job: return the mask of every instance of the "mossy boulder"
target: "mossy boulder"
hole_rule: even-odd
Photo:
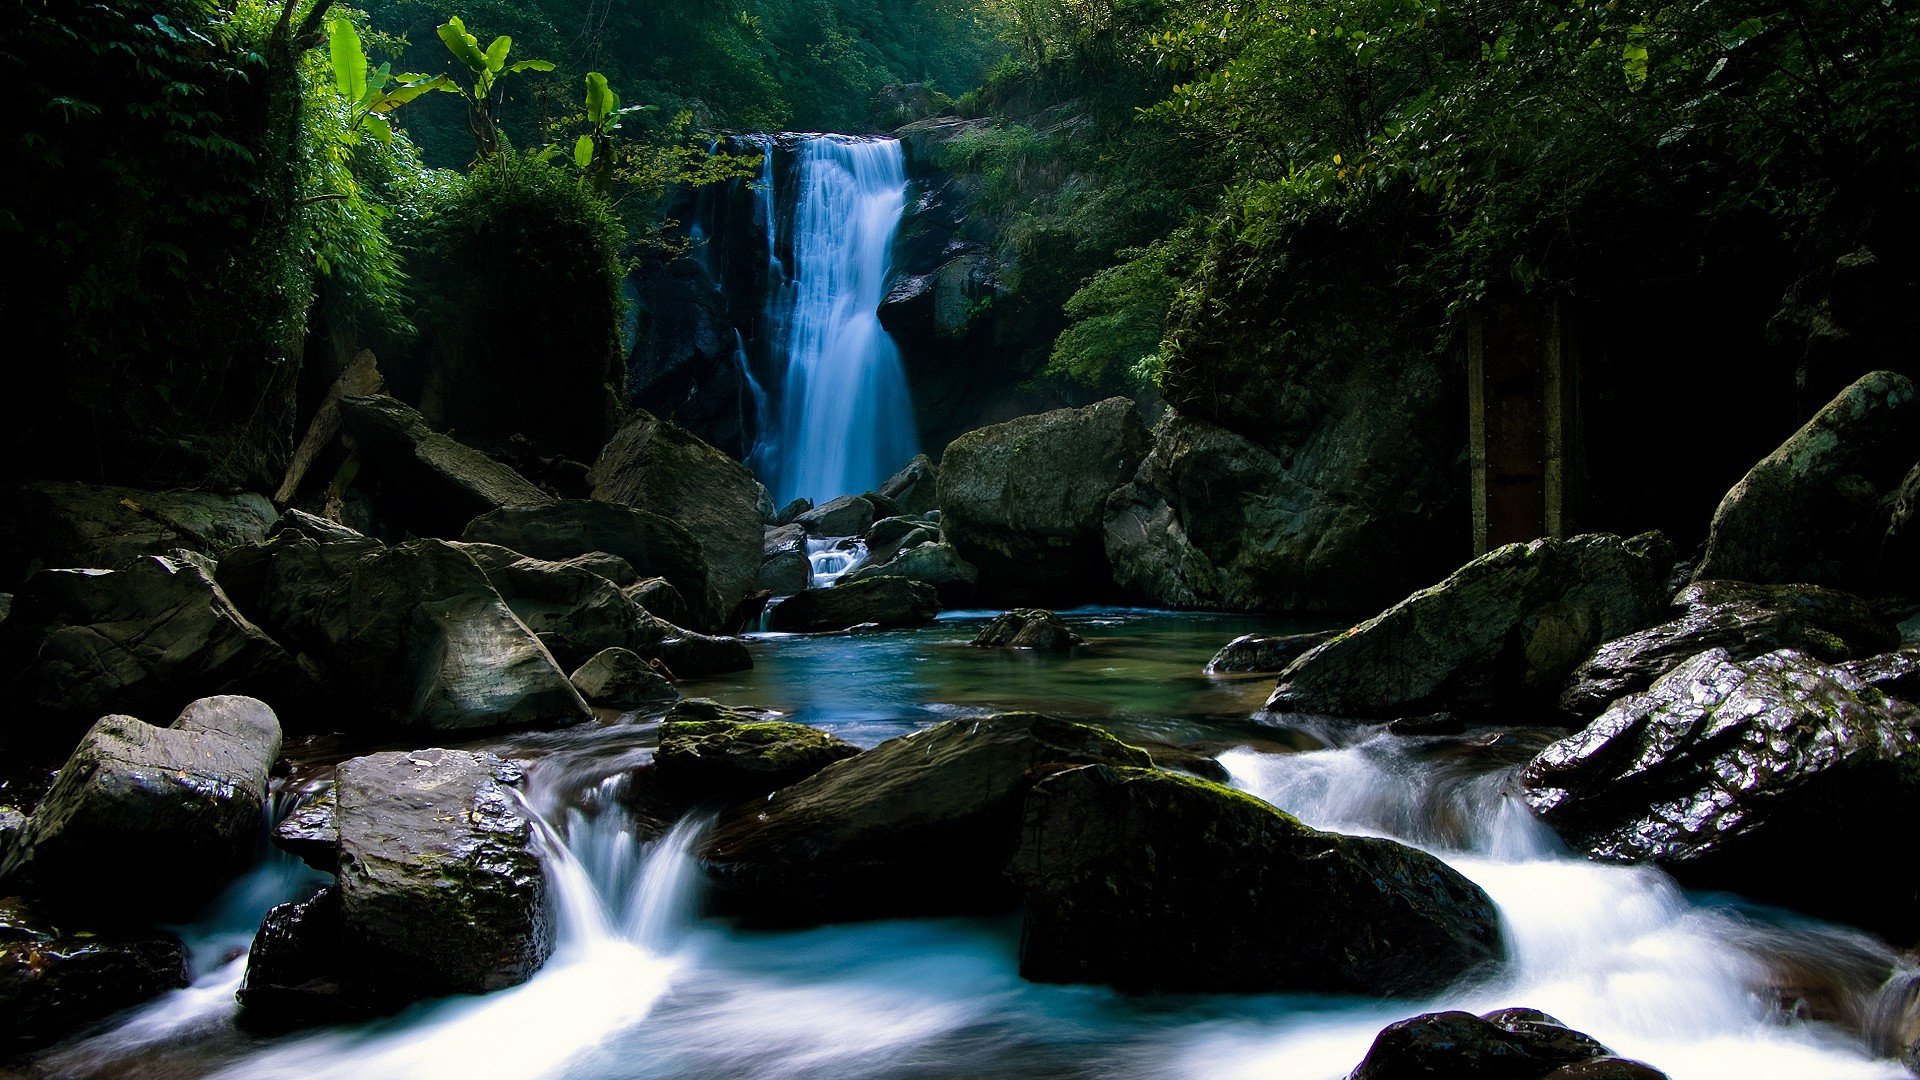
[[[787,598],[768,610],[766,619],[768,630],[804,633],[834,632],[869,623],[885,627],[913,626],[930,622],[941,610],[938,594],[932,586],[898,577],[874,577],[821,589],[809,589]]]
[[[954,606],[965,602],[973,594],[979,579],[979,571],[961,558],[951,545],[935,542],[932,530],[922,530],[913,535],[926,538],[914,546],[900,550],[886,562],[872,562],[847,573],[836,587],[879,578],[898,578],[923,584],[934,588],[943,605]]]
[[[729,802],[764,794],[806,779],[835,762],[859,754],[859,748],[821,730],[797,723],[766,719],[749,712],[728,708],[705,698],[677,702],[662,721],[654,762],[658,783],[681,800]]]
[[[707,635],[684,631],[663,641],[652,650],[649,658],[658,659],[678,678],[699,678],[750,670],[753,666],[752,654],[746,642],[740,637]]]
[[[1283,671],[1295,660],[1313,648],[1330,640],[1336,632],[1327,631],[1274,636],[1254,634],[1243,635],[1230,642],[1212,657],[1204,669],[1207,674],[1228,674]]]
[[[700,859],[723,904],[775,922],[792,924],[1008,910],[1017,900],[1006,869],[1019,839],[1022,801],[1036,778],[1054,769],[1095,762],[1149,766],[1149,755],[1095,728],[1028,712],[948,722],[896,739],[832,765],[752,806],[733,809],[721,817],[701,848]]]
[[[1503,957],[1498,910],[1481,889],[1431,855],[1389,840],[1344,836],[1312,829],[1256,798],[1207,781],[1146,768],[1089,765],[1042,778],[1026,796],[1021,843],[1011,865],[1026,904],[1020,963],[1023,976],[1039,981],[1105,983],[1130,991],[1358,993],[1375,997],[1435,992]]]

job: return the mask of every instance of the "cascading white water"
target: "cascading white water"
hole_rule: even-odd
[[[802,497],[819,501],[876,488],[892,471],[919,451],[917,435],[899,350],[877,317],[887,284],[893,240],[905,210],[907,184],[904,153],[898,140],[834,135],[807,136],[798,144],[797,183],[791,229],[791,269],[780,265],[781,238],[769,231],[769,323],[783,371],[779,418],[759,462],[780,502]],[[779,220],[771,163],[760,180],[759,213],[774,231]]]

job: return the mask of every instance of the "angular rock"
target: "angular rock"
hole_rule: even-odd
[[[1437,991],[1503,957],[1498,911],[1483,891],[1433,856],[1391,841],[1316,831],[1257,799],[1218,785],[1157,770],[1096,765],[1062,771],[1037,782],[1026,797],[1022,841],[1011,865],[1025,900],[1020,973],[1036,981],[1104,983],[1129,991],[1358,993],[1373,996],[1415,995]]]
[[[269,771],[280,750],[281,728],[272,710],[255,698],[224,696],[196,700],[166,729],[126,716],[108,716],[94,725],[64,765],[0,865],[0,879],[81,908],[100,908],[125,916],[124,883],[139,881],[141,910],[174,917],[191,914],[251,862],[266,821]]]
[[[0,1046],[12,1051],[52,1042],[90,1023],[188,984],[185,952],[176,936],[160,931],[86,930],[45,918],[22,898],[0,899]]]
[[[1706,552],[1695,577],[1770,583],[1807,583],[1848,588],[1871,586],[1890,519],[1889,503],[1920,455],[1920,399],[1908,377],[1892,372],[1876,370],[1846,388],[1727,493],[1715,513]]]
[[[698,678],[749,670],[753,668],[752,654],[744,640],[736,637],[711,636],[682,631],[676,636],[668,638],[653,649],[651,658],[657,658],[678,678]]]
[[[685,627],[693,624],[692,613],[679,590],[664,578],[649,578],[624,589],[627,595],[653,615],[673,625]]]
[[[119,570],[48,570],[35,573],[22,585],[0,635],[0,663],[19,665],[0,673],[0,694],[10,706],[6,731],[12,737],[67,746],[96,718],[117,711],[172,715],[197,698],[220,693],[243,693],[279,700],[311,698],[313,680],[284,649],[245,616],[205,570],[184,558],[141,557]]]
[[[611,580],[574,562],[548,562],[493,545],[464,543],[457,546],[473,558],[516,617],[531,630],[563,669],[578,666],[611,647],[630,649],[650,654],[660,642],[680,631],[649,613]]]
[[[180,548],[215,556],[232,547],[262,541],[280,514],[266,498],[253,492],[231,495],[192,491],[153,491],[79,483],[37,482],[23,485],[18,494],[18,517],[9,547],[23,568],[120,567],[141,556],[165,555]]]
[[[898,578],[927,585],[935,589],[943,606],[956,606],[971,596],[979,580],[979,571],[963,560],[950,545],[934,542],[924,542],[901,551],[885,563],[869,563],[845,574],[836,584],[836,588],[867,580],[882,578]]]
[[[760,504],[762,488],[745,467],[675,425],[640,412],[615,435],[592,468],[593,498],[627,505],[670,516],[697,540],[708,569],[707,589],[698,592],[681,585],[682,595],[706,617],[695,624],[698,629],[718,628],[748,594],[759,569],[764,524]],[[635,566],[644,573],[655,573],[636,561]]]
[[[1016,713],[946,723],[889,741],[776,792],[768,801],[723,814],[701,848],[700,860],[725,901],[767,920],[791,924],[1003,910],[1016,901],[1005,871],[1020,835],[1021,800],[1039,774],[1074,764],[1151,765],[1148,755],[1095,728],[1034,714]]]
[[[805,590],[811,585],[811,565],[807,550],[807,535],[804,527],[798,523],[769,528],[764,535],[761,567],[755,582],[756,589],[766,590],[776,596],[788,596]]]
[[[271,834],[273,843],[316,869],[333,875],[338,872],[337,860],[339,848],[337,787],[331,780],[318,790],[313,792],[276,824]]]
[[[889,517],[876,522],[865,534],[869,562],[876,564],[885,564],[901,551],[919,544],[938,540],[938,528],[918,518],[902,517]]]
[[[834,499],[798,516],[793,523],[802,527],[808,535],[819,537],[863,536],[876,520],[875,505],[866,498],[856,495],[846,495]]]
[[[1745,660],[1783,648],[1799,649],[1829,663],[1865,657],[1896,647],[1899,641],[1898,628],[1863,600],[1848,593],[1806,585],[1773,586],[1711,581],[1688,586],[1675,600],[1685,612],[1677,619],[1607,642],[1575,669],[1560,699],[1562,712],[1584,724],[1621,697],[1646,689],[1660,676],[1708,649],[1725,649],[1734,660]]]
[[[882,484],[879,493],[894,502],[898,513],[904,515],[915,515],[938,509],[938,469],[927,455],[921,454],[909,462]]]
[[[833,763],[860,753],[860,749],[816,728],[785,721],[769,720],[701,698],[678,702],[663,719],[654,764],[658,781],[680,800],[730,802],[766,794],[808,778]]]
[[[1570,1029],[1548,1015],[1529,1009],[1506,1009],[1479,1017],[1459,1011],[1422,1014],[1381,1030],[1365,1059],[1350,1075],[1348,1080],[1419,1080],[1423,1078],[1455,1076],[1487,1080],[1542,1080],[1549,1076],[1571,1078],[1658,1078],[1664,1075],[1639,1063],[1613,1058],[1609,1050],[1591,1037]]]
[[[530,815],[509,789],[521,779],[517,769],[490,754],[432,749],[374,754],[341,763],[337,778],[338,897],[275,909],[264,922],[241,1001],[245,1010],[268,1023],[289,1024],[336,1016],[328,999],[372,1002],[382,1012],[412,999],[458,993],[484,993],[525,982],[544,962],[553,947],[554,913]]]
[[[1112,591],[1112,578],[1103,539],[1103,520],[1108,496],[1131,479],[1149,445],[1148,433],[1131,400],[1115,398],[1080,409],[1063,409],[978,429],[953,440],[943,455],[938,482],[943,535],[963,559],[981,569],[984,593],[989,597],[1082,600]]]
[[[468,542],[495,544],[534,558],[553,561],[568,560],[598,552],[618,557],[643,578],[665,578],[684,598],[699,600],[698,626],[710,626],[716,618],[710,604],[710,572],[701,542],[671,516],[672,508],[659,512],[593,500],[564,500],[537,507],[503,509],[474,519],[462,536]]]
[[[875,623],[885,627],[910,626],[929,622],[941,611],[938,596],[933,587],[897,577],[879,577],[824,589],[810,589],[794,595],[768,610],[766,620],[769,631],[811,633],[836,631],[864,623]]]
[[[985,626],[969,644],[984,648],[1016,648],[1052,652],[1065,652],[1077,647],[1086,645],[1086,641],[1053,612],[1042,609],[1017,609],[999,614]]]
[[[1892,652],[1850,661],[1837,666],[1863,684],[1891,697],[1920,704],[1920,647],[1909,647]]]
[[[1209,674],[1281,672],[1301,655],[1336,636],[1337,630],[1277,636],[1247,634],[1235,639],[1216,653],[1203,670]]]
[[[1584,731],[1547,748],[1521,774],[1527,800],[1541,818],[1576,847],[1606,861],[1656,863],[1689,883],[1723,889],[1874,928],[1905,927],[1920,913],[1920,888],[1903,876],[1886,874],[1880,824],[1920,810],[1920,709],[1877,692],[1849,673],[1788,649],[1740,662],[1715,649],[1681,665],[1644,692],[1617,702]]]
[[[342,397],[340,404],[344,435],[382,491],[379,503],[396,522],[421,535],[456,539],[474,517],[502,507],[540,505],[553,499],[510,467],[435,430],[419,412],[393,398],[384,396]]]
[[[766,523],[770,526],[775,527],[785,526],[793,523],[802,515],[813,509],[813,502],[809,499],[802,497],[792,500],[777,511],[771,520]]]
[[[570,680],[586,700],[595,705],[612,708],[629,709],[676,700],[680,695],[671,682],[654,670],[646,659],[626,648],[609,648],[595,655],[570,676]]]
[[[1657,622],[1664,610],[1665,579],[1672,563],[1670,546],[1653,535],[1627,540],[1596,533],[1567,540],[1545,539],[1502,547],[1472,561],[1441,583],[1416,593],[1345,634],[1311,650],[1285,669],[1266,705],[1269,711],[1388,718],[1448,710],[1468,715],[1536,722],[1537,712],[1549,708],[1568,675],[1596,646]]]

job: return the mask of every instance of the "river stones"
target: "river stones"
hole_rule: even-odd
[[[930,622],[941,610],[938,594],[932,586],[898,577],[879,577],[817,589],[809,589],[787,598],[767,611],[766,626],[771,631],[809,633],[834,632],[869,623],[884,627],[912,626]]]
[[[280,514],[265,497],[255,493],[227,494],[191,491],[154,491],[103,485],[42,481],[21,485],[4,545],[9,555],[0,569],[0,585],[15,581],[14,570],[67,567],[120,567],[141,556],[164,555],[181,548],[215,556],[232,547],[262,541]]]
[[[962,603],[971,596],[979,579],[979,571],[962,559],[950,545],[933,541],[934,533],[922,530],[928,541],[902,550],[884,563],[870,563],[845,574],[836,587],[872,579],[893,577],[925,584],[935,589],[942,605],[953,606]]]
[[[662,721],[654,765],[659,784],[681,800],[727,802],[763,795],[806,779],[833,763],[860,753],[859,748],[823,731],[802,724],[768,719],[705,699],[693,699],[676,702]]]
[[[597,706],[622,709],[631,709],[673,701],[679,698],[679,694],[670,681],[655,670],[647,660],[631,650],[620,648],[610,648],[596,654],[570,676],[570,681],[588,702]]]
[[[1800,583],[1855,588],[1872,583],[1891,518],[1890,505],[1920,454],[1920,397],[1907,377],[1890,371],[1874,371],[1847,387],[1728,491],[1715,512],[1706,552],[1695,576],[1701,579],[1727,579],[1772,583]]]
[[[537,505],[551,502],[553,498],[508,466],[433,429],[420,413],[390,396],[346,396],[339,401],[345,439],[364,464],[361,480],[375,485],[375,498],[384,513],[408,530],[426,536],[457,538],[474,517],[505,506]]]
[[[1347,1080],[1423,1080],[1438,1077],[1470,1077],[1485,1080],[1664,1080],[1664,1074],[1641,1063],[1617,1058],[1601,1043],[1536,1010],[1516,1007],[1479,1016],[1459,1011],[1429,1013],[1401,1021],[1381,1030],[1366,1057]]]
[[[975,647],[1028,649],[1045,652],[1066,652],[1086,644],[1086,640],[1075,632],[1055,613],[1042,609],[1017,609],[996,615],[975,637],[969,644]]]
[[[1208,782],[1148,768],[1090,765],[1045,776],[1026,795],[1021,841],[1011,866],[1025,902],[1020,964],[1023,976],[1037,981],[1106,983],[1128,991],[1225,992],[1308,992],[1415,995],[1436,991],[1503,957],[1498,912],[1484,892],[1433,856],[1391,841],[1321,832],[1244,793]]]
[[[1019,838],[1021,801],[1038,775],[1073,764],[1106,763],[1149,766],[1150,756],[1095,728],[1028,712],[948,722],[882,744],[774,793],[765,803],[735,809],[722,816],[701,847],[700,859],[723,904],[773,922],[801,925],[832,921],[1007,910],[1016,899],[1005,870]]]
[[[70,907],[102,908],[125,917],[126,883],[137,881],[141,913],[177,917],[190,914],[250,863],[265,825],[269,772],[281,748],[281,728],[272,710],[254,698],[223,695],[194,702],[168,727],[158,727],[127,716],[105,716],[90,729],[64,765],[0,865],[0,879],[12,886],[25,885]]]
[[[367,755],[341,763],[336,781],[333,817],[338,852],[314,862],[338,870],[334,895],[273,909],[257,935],[240,1003],[261,1022],[282,1025],[330,1019],[365,1006],[384,1012],[414,999],[460,993],[484,993],[525,982],[553,950],[554,906],[538,853],[533,817],[510,789],[521,781],[518,769],[490,754],[428,749]]]
[[[1539,711],[1550,708],[1569,674],[1597,645],[1657,622],[1665,608],[1665,580],[1673,562],[1671,546],[1655,533],[1628,540],[1596,533],[1567,540],[1545,539],[1502,547],[1472,561],[1436,586],[1417,592],[1386,611],[1301,656],[1283,672],[1266,706],[1270,711],[1391,719],[1442,710],[1499,720],[1537,722]]]
[[[1714,649],[1681,665],[1646,690],[1616,703],[1582,732],[1546,748],[1522,773],[1525,797],[1540,817],[1576,847],[1607,861],[1655,862],[1690,884],[1722,888],[1818,914],[1904,935],[1920,912],[1920,887],[1887,871],[1883,824],[1920,811],[1920,709],[1872,688],[1847,671],[1788,649],[1743,661]]]
[[[708,587],[699,593],[676,581],[687,600],[702,615],[695,628],[709,630],[723,627],[729,616],[750,591],[759,569],[764,518],[760,503],[764,490],[744,466],[675,425],[638,411],[610,441],[592,468],[593,498],[668,515],[696,539],[708,570]],[[635,562],[642,572],[672,576]]]
[[[119,570],[42,570],[22,584],[0,633],[0,693],[8,707],[3,730],[19,741],[51,743],[63,750],[94,720],[113,711],[171,715],[200,696],[230,692],[267,696],[311,696],[312,680],[281,646],[247,618],[202,566],[184,557],[149,556],[136,559]]]
[[[599,552],[618,557],[644,578],[665,578],[685,600],[698,602],[693,624],[702,629],[716,625],[725,612],[716,613],[711,592],[711,575],[704,547],[688,529],[662,511],[591,500],[572,499],[529,507],[510,507],[482,515],[468,524],[461,538],[469,542],[499,545],[527,556],[550,561],[572,560]],[[687,613],[677,618],[663,615],[673,622],[688,623]]]
[[[954,439],[944,451],[938,481],[943,536],[966,561],[979,568],[985,596],[1018,602],[1043,602],[1057,598],[1081,602],[1113,591],[1102,526],[1108,495],[1131,479],[1150,442],[1147,431],[1132,401],[1116,397],[1084,408],[1056,410],[981,428]]]
[[[159,931],[77,927],[65,919],[51,920],[22,898],[0,898],[0,1054],[52,1042],[89,1023],[187,984],[186,954],[175,935]]]
[[[1605,643],[1575,669],[1559,699],[1562,712],[1584,724],[1621,697],[1646,689],[1661,675],[1708,649],[1724,648],[1734,660],[1745,660],[1783,648],[1796,648],[1825,661],[1834,662],[1876,655],[1899,644],[1898,628],[1865,601],[1849,593],[1807,585],[1760,585],[1740,582],[1702,581],[1685,588],[1674,600],[1683,613],[1677,618]]]

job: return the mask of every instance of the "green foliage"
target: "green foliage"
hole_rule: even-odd
[[[1119,264],[1096,274],[1067,301],[1064,312],[1071,322],[1055,343],[1044,374],[1098,388],[1156,389],[1165,366],[1161,345],[1170,308],[1200,240],[1186,227],[1143,249],[1128,249]]]
[[[468,129],[475,139],[477,160],[483,160],[500,153],[503,145],[497,112],[504,99],[504,88],[500,81],[504,76],[527,71],[550,72],[556,68],[552,61],[537,59],[508,62],[513,40],[507,35],[499,35],[483,50],[479,48],[478,39],[468,32],[460,17],[453,16],[436,28],[436,35],[464,72],[466,79],[452,78],[436,83],[436,87],[459,94],[466,103]]]

